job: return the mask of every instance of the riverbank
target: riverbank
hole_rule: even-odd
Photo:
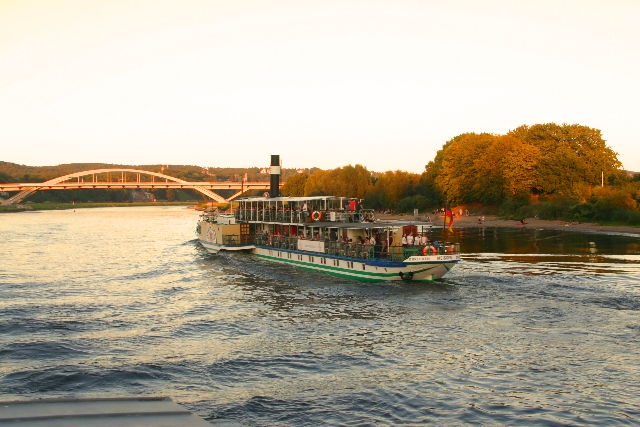
[[[0,213],[4,213],[28,211],[55,210],[81,209],[88,208],[121,207],[142,207],[165,206],[192,206],[196,204],[195,202],[155,202],[151,203],[147,202],[94,202],[88,203],[34,203],[15,205],[0,205]]]
[[[568,223],[558,220],[525,219],[526,224],[522,225],[519,221],[501,219],[494,215],[485,215],[482,223],[478,222],[483,216],[463,216],[454,218],[454,228],[467,228],[488,227],[511,228],[531,228],[555,230],[577,230],[589,232],[612,233],[621,233],[634,234],[640,236],[640,227],[624,225],[602,225],[594,223]],[[413,219],[412,215],[382,215],[376,216],[380,219],[399,220]],[[432,217],[434,225],[443,225],[443,217],[440,215],[436,215]],[[424,215],[419,218],[424,221]]]

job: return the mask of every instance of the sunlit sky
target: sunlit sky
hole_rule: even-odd
[[[377,171],[401,169],[420,173],[445,141],[463,132],[503,133],[520,125],[551,122],[577,123],[600,129],[626,168],[640,172],[640,1],[541,1],[427,1],[161,1],[4,1],[0,1],[0,160],[30,165],[50,165],[75,162],[103,162],[123,164],[194,164],[204,166],[268,166],[269,154],[281,154],[284,167],[334,167],[358,163]]]

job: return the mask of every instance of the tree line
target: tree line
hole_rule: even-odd
[[[640,174],[631,176],[621,169],[622,165],[614,151],[606,144],[599,130],[580,125],[547,123],[529,126],[523,125],[502,135],[483,133],[465,133],[448,140],[426,166],[422,175],[398,170],[374,175],[363,166],[357,165],[296,175],[289,178],[281,192],[285,195],[296,196],[331,195],[363,198],[368,208],[388,208],[407,213],[417,207],[421,211],[441,207],[447,202],[454,206],[476,203],[498,207],[502,216],[519,219],[536,216],[546,219],[591,220],[640,224]]]

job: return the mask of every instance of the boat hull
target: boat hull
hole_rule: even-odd
[[[202,239],[198,239],[201,244],[209,253],[216,254],[221,250],[230,251],[244,251],[252,249],[256,247],[254,245],[232,246],[228,246],[209,241]]]
[[[262,259],[274,262],[291,265],[331,275],[363,281],[373,282],[410,280],[416,282],[430,282],[441,278],[459,262],[461,255],[442,255],[411,257],[403,262],[386,262],[379,260],[369,260],[331,256],[326,254],[305,252],[250,245],[230,247],[216,244],[200,239],[201,244],[211,253],[216,254],[221,250],[247,251]]]

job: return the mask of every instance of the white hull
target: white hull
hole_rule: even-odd
[[[373,282],[406,280],[417,281],[433,281],[442,277],[460,261],[460,255],[447,255],[417,256],[411,257],[400,263],[385,262],[380,260],[369,260],[332,256],[320,253],[305,252],[264,247],[257,247],[253,245],[228,247],[200,239],[201,244],[211,253],[216,254],[221,250],[242,250],[249,251],[262,259],[296,266],[338,276]]]
[[[253,245],[239,246],[235,246],[231,247],[207,241],[208,240],[198,239],[202,245],[209,253],[216,254],[221,250],[234,251],[240,251],[253,249],[256,247]]]

